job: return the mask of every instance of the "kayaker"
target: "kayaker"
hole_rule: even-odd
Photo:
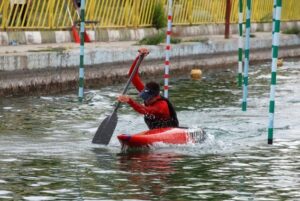
[[[141,104],[133,100],[130,96],[125,95],[121,95],[117,98],[120,102],[127,103],[137,112],[144,115],[144,119],[149,129],[171,127],[178,127],[179,125],[176,112],[174,108],[168,99],[161,96],[160,93],[160,88],[159,84],[153,81],[146,83],[146,85],[143,84],[137,71],[132,80],[133,84],[139,92],[139,97],[143,99],[144,103],[145,104]],[[138,55],[128,72],[129,76],[130,76],[139,57]],[[145,48],[141,48],[139,51],[140,54],[145,54],[146,56],[150,52]]]

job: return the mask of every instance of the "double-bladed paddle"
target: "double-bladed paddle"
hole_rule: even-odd
[[[105,145],[109,144],[111,138],[116,127],[118,119],[117,115],[117,111],[121,103],[121,102],[118,101],[112,114],[106,117],[102,122],[98,128],[96,132],[92,141],[92,143],[101,144]],[[138,68],[142,61],[145,56],[145,53],[141,53],[143,54],[140,54],[139,58],[128,80],[122,93],[124,96],[127,91],[131,81],[136,73]]]

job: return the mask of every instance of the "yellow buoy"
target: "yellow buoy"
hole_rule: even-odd
[[[277,62],[277,67],[279,67],[283,66],[283,59],[278,59]]]
[[[202,78],[202,73],[201,69],[192,69],[190,74],[192,79],[198,80]]]

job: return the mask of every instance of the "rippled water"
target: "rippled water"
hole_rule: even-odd
[[[235,85],[235,72],[229,69],[210,73],[204,73],[205,77],[202,81],[193,81],[184,76],[173,81],[170,93],[171,100],[176,106],[181,124],[190,127],[203,127],[209,135],[206,143],[195,145],[191,144],[178,146],[160,144],[155,146],[148,152],[121,153],[119,144],[114,135],[108,147],[91,144],[91,140],[97,127],[106,115],[112,113],[114,97],[122,91],[123,85],[87,91],[85,104],[79,104],[75,95],[67,94],[55,96],[10,98],[0,99],[0,200],[181,200],[300,200],[300,127],[299,123],[300,103],[300,61],[285,61],[284,67],[279,68],[276,96],[275,135],[274,145],[267,145],[267,135],[270,69],[270,63],[258,65],[250,70],[248,112],[242,112],[240,107],[242,92]],[[119,133],[135,133],[146,129],[143,118],[134,112],[127,106],[122,106],[118,113],[119,120],[115,135]],[[132,89],[129,94],[136,97],[136,92]]]

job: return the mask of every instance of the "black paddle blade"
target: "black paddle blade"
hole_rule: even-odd
[[[111,138],[116,127],[118,119],[117,114],[115,111],[112,115],[106,117],[102,122],[98,128],[98,129],[92,141],[92,143],[105,145],[109,144]]]

